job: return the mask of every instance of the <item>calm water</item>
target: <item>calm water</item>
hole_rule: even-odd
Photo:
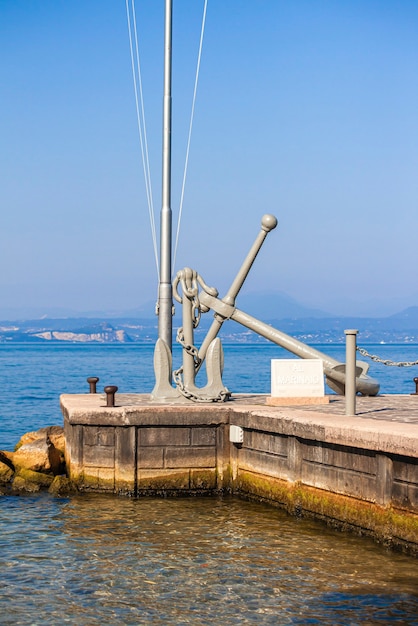
[[[319,524],[287,517],[283,512],[261,505],[227,499],[129,499],[86,495],[64,499],[44,495],[0,498],[0,624],[68,624],[92,626],[102,624],[344,624],[418,624],[418,562],[410,557],[392,553],[366,539],[331,531]],[[3,389],[0,411],[0,449],[12,449],[22,433],[47,425],[63,423],[58,403],[60,393],[87,392],[87,376],[100,376],[99,389],[108,384],[117,384],[121,392],[149,392],[153,386],[153,345],[0,344],[0,373]],[[270,359],[290,356],[274,345],[226,345],[224,382],[234,392],[270,392]],[[413,390],[412,378],[418,374],[417,368],[388,368],[372,364],[370,374],[380,381],[383,393],[408,393]],[[369,346],[369,351],[394,360],[417,360],[417,345]],[[338,359],[344,360],[344,346],[315,346]],[[179,351],[175,348],[175,364],[180,362]]]
[[[23,433],[44,426],[63,423],[59,407],[59,394],[64,393],[82,393],[88,391],[87,376],[97,376],[101,379],[97,390],[102,391],[105,385],[116,384],[121,392],[150,392],[154,384],[153,357],[153,345],[145,344],[96,345],[92,344],[0,344],[0,379],[2,383],[2,398],[0,406],[0,449],[12,448]],[[225,358],[224,382],[233,393],[245,392],[270,393],[270,362],[272,358],[290,358],[289,353],[274,345],[262,344],[224,344]],[[381,383],[381,393],[409,393],[416,390],[412,379],[418,374],[418,366],[408,368],[388,367],[371,362],[369,373]],[[394,361],[418,361],[418,344],[386,345],[366,346],[369,352]],[[345,345],[314,345],[319,350],[341,361],[345,361]],[[174,366],[178,367],[181,362],[180,348],[174,345]],[[198,384],[204,386],[203,378]]]
[[[67,500],[47,497],[4,498],[0,500],[0,555],[2,624],[77,625],[130,624],[284,624],[312,624],[325,625],[394,624],[413,625],[418,623],[418,562],[399,554],[391,554],[367,540],[331,531],[311,522],[287,517],[283,512],[261,505],[228,498],[146,499],[132,500],[114,497],[84,495]]]

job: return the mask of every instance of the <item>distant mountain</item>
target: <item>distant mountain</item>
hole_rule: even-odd
[[[106,343],[155,342],[158,335],[158,318],[151,318],[73,318],[43,319],[0,322],[0,343],[60,341],[89,343],[93,342]],[[386,318],[316,317],[272,319],[259,315],[259,319],[274,328],[307,343],[343,343],[345,339],[344,330],[348,328],[355,328],[359,330],[359,343],[418,343],[418,319],[411,316],[404,317],[400,315]],[[231,320],[225,320],[220,333],[222,341],[246,343],[262,342],[267,341],[244,326]],[[195,332],[195,344],[200,345],[213,319],[213,314],[209,313],[202,316],[201,322]],[[181,319],[177,316],[173,321],[174,332],[181,324]]]
[[[139,341],[155,341],[157,334],[157,322],[147,319],[143,320],[135,318],[108,319],[82,318],[51,319],[47,318],[38,320],[8,321],[0,322],[0,342],[30,342],[63,341],[78,343],[89,343],[93,342],[104,343],[123,343]]]
[[[411,306],[394,315],[386,317],[366,317],[336,316],[324,311],[306,306],[281,292],[259,292],[261,293],[239,294],[236,301],[237,308],[279,330],[308,343],[341,342],[345,341],[344,330],[348,328],[355,328],[359,330],[359,343],[395,342],[418,343],[418,306]],[[56,317],[43,315],[26,318],[7,316],[9,321],[0,322],[0,342],[38,342],[53,341],[118,343],[135,342],[154,342],[158,335],[158,319],[155,314],[155,302],[149,301],[136,309],[115,314],[105,313],[64,315],[64,310],[60,310]],[[219,335],[224,341],[241,342],[256,342],[265,340],[236,322],[226,320]],[[213,312],[202,315],[201,321],[195,332],[195,343],[200,345],[213,319]],[[181,324],[181,305],[177,305],[173,325],[175,331]]]
[[[250,293],[243,292],[237,295],[236,302],[237,308],[261,320],[325,320],[332,319],[387,320],[387,325],[391,325],[392,321],[405,327],[417,327],[418,321],[418,306],[411,306],[395,314],[388,316],[345,316],[308,306],[281,292],[263,291]],[[156,320],[155,309],[157,299],[145,301],[137,307],[129,309],[119,309],[103,311],[99,310],[83,312],[70,309],[55,307],[48,307],[42,308],[30,307],[20,308],[0,307],[0,320],[53,320],[64,319],[111,320],[124,318]],[[181,305],[175,302],[176,319],[181,319]]]
[[[0,320],[31,320],[54,319],[109,319],[132,318],[155,318],[155,310],[156,300],[144,302],[141,306],[131,309],[118,309],[111,311],[96,310],[90,311],[80,311],[59,307],[46,307],[42,308],[36,307],[0,307]]]
[[[386,319],[392,320],[394,324],[399,325],[397,324],[402,323],[404,327],[418,327],[418,306],[413,306],[405,309],[400,312],[390,316]]]
[[[253,316],[263,320],[272,319],[284,319],[293,318],[297,319],[304,318],[325,318],[332,317],[332,314],[318,309],[306,306],[294,299],[281,292],[265,292],[250,293],[239,294],[236,300],[236,304],[237,308]]]

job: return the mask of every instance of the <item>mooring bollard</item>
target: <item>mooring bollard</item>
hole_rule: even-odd
[[[119,388],[116,386],[110,385],[112,386],[107,386],[103,389],[106,394],[106,402],[107,400],[106,406],[109,407],[114,407],[115,405],[115,394]]]
[[[344,331],[346,336],[346,357],[345,380],[345,414],[351,416],[356,414],[356,338],[358,330],[349,329]]]
[[[94,394],[96,393],[96,386],[99,379],[98,377],[90,377],[86,379],[89,384],[89,393]]]
[[[414,381],[416,389],[415,388],[415,392],[410,394],[411,395],[418,395],[418,377],[414,377],[413,381]]]

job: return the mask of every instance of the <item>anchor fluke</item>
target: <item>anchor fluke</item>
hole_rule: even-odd
[[[154,351],[154,370],[156,383],[150,397],[154,401],[169,401],[177,400],[180,396],[178,390],[172,387],[171,381],[172,375],[172,355],[168,345],[163,339],[159,338],[156,343]]]

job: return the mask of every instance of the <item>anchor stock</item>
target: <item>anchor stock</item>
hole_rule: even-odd
[[[173,372],[176,389],[172,387],[169,378],[171,371],[171,353],[161,339],[156,344],[154,363],[157,381],[152,396],[155,400],[207,402],[226,401],[231,393],[222,383],[223,357],[222,345],[217,336],[224,322],[231,319],[298,356],[306,359],[321,359],[328,386],[338,393],[345,393],[345,364],[334,359],[236,308],[235,300],[243,284],[268,233],[276,227],[277,219],[272,215],[263,215],[261,223],[261,230],[224,298],[220,299],[216,288],[209,287],[198,273],[190,268],[186,268],[178,272],[173,283],[173,293],[176,300],[182,304],[183,309],[182,328],[178,331],[177,339],[183,348],[183,365]],[[357,360],[356,365],[356,392],[369,396],[377,395],[379,388],[377,381],[367,375],[368,364]],[[199,349],[194,346],[194,329],[198,326],[201,312],[214,311],[214,319]],[[208,382],[203,388],[198,388],[195,383],[195,378],[205,358]],[[178,292],[179,284],[182,289],[182,297]]]

